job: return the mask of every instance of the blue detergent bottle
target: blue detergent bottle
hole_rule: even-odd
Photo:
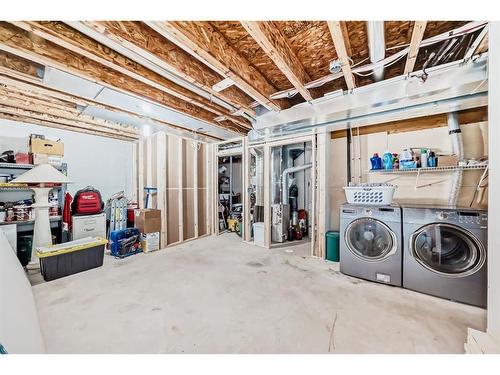
[[[383,157],[383,165],[384,169],[389,170],[393,169],[393,154],[387,150],[384,154]]]
[[[371,163],[372,167],[372,170],[378,170],[382,169],[382,160],[379,156],[378,153],[374,153],[373,157],[370,158]]]

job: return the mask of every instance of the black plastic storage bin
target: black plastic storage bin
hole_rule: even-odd
[[[45,281],[49,281],[84,271],[102,266],[104,255],[104,251],[107,240],[99,237],[89,238],[68,242],[63,244],[37,248],[37,255],[40,259],[41,273]]]

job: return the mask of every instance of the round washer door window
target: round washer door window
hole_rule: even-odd
[[[427,225],[421,228],[412,235],[410,239],[410,248],[413,255],[418,262],[426,268],[436,273],[447,276],[456,277],[463,277],[474,273],[484,265],[486,258],[486,253],[484,247],[473,234],[458,227],[450,224],[435,223]]]
[[[345,237],[346,245],[353,254],[365,260],[372,261],[378,261],[384,259],[393,254],[396,250],[396,238],[394,234],[387,225],[378,220],[371,218],[359,218],[350,223],[345,232]]]

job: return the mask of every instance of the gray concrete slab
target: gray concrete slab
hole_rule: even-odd
[[[462,353],[468,327],[485,330],[485,310],[393,287],[360,280],[340,274],[337,265],[323,260],[298,256],[281,248],[269,250],[242,243],[233,233],[217,237],[209,237],[149,254],[140,254],[119,261],[107,256],[103,267],[33,287],[47,350],[51,353],[387,353]]]

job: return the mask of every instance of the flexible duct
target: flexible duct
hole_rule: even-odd
[[[457,155],[459,161],[463,159],[463,141],[460,126],[458,120],[458,116],[456,112],[452,112],[447,115],[448,130],[452,143],[452,150],[453,154]],[[458,200],[458,196],[462,185],[463,171],[459,169],[454,173],[451,189],[449,200],[449,206],[456,206]]]
[[[293,173],[307,169],[312,167],[312,163],[308,163],[306,164],[285,169],[282,174],[282,204],[288,204],[289,192],[288,180],[288,176],[292,173]]]
[[[375,64],[385,59],[385,50],[384,21],[367,21],[368,38],[369,50],[370,61]],[[373,70],[373,74],[375,81],[381,81],[384,77],[384,64],[376,64]]]

